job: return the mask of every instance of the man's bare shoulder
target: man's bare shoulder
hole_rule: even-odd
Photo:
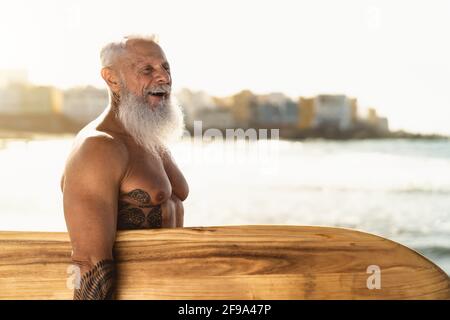
[[[128,153],[127,148],[123,140],[118,136],[106,132],[105,131],[92,130],[83,130],[79,132],[75,138],[72,149],[67,160],[64,175],[69,171],[88,172],[98,173],[107,171],[115,173],[119,176],[125,171],[128,161]]]
[[[101,157],[105,157],[114,156],[115,159],[127,158],[128,154],[126,145],[121,137],[107,132],[95,130],[91,129],[92,130],[83,130],[79,132],[75,139],[72,152],[78,155],[83,156],[98,155]]]

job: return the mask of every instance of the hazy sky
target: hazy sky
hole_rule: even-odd
[[[243,0],[209,1],[91,1],[10,1],[2,0],[0,4],[0,69],[27,68],[31,81],[63,87],[82,84],[103,85],[99,72],[98,50],[102,43],[113,37],[131,33],[157,33],[171,63],[175,89],[183,87],[206,91],[214,95],[227,95],[247,88],[259,93],[281,91],[293,97],[323,93],[345,93],[359,98],[361,107],[375,106],[381,114],[389,117],[392,129],[404,128],[412,131],[450,133],[450,36],[450,0],[419,1],[376,1],[372,0],[322,1]]]

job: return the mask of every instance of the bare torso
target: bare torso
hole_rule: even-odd
[[[151,154],[138,145],[129,137],[104,128],[101,117],[92,122],[79,132],[75,139],[72,152],[77,152],[77,148],[90,138],[95,137],[107,136],[122,146],[121,152],[126,154],[128,160],[120,181],[118,190],[117,219],[117,229],[142,229],[168,227],[182,227],[184,212],[182,202],[187,196],[188,192],[187,182],[168,151]],[[61,179],[61,188],[64,193],[64,173]]]

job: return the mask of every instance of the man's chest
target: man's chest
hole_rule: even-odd
[[[164,159],[157,156],[143,154],[136,154],[129,159],[128,166],[124,176],[120,184],[118,207],[118,229],[128,229],[160,227],[162,222],[162,216],[161,205],[175,195],[184,199],[183,192],[186,188],[186,182],[181,172],[169,156]]]
[[[172,185],[163,163],[161,159],[157,159],[143,156],[131,158],[125,175],[120,186],[119,201],[124,201],[137,206],[151,206],[158,205],[170,198],[172,191]]]
[[[171,197],[172,190],[172,186],[163,164],[159,159],[150,159],[146,157],[142,157],[137,159],[131,159],[129,166],[120,186],[118,209],[118,229],[133,229],[157,227],[161,227],[162,219],[161,204]]]

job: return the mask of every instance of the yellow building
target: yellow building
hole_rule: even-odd
[[[377,111],[373,108],[369,108],[368,110],[367,121],[371,127],[375,129],[380,132],[389,132],[389,126],[388,119],[385,117],[380,117],[377,113]]]
[[[351,119],[353,124],[356,124],[358,119],[357,99],[355,98],[350,98],[351,114]]]
[[[255,95],[249,90],[244,90],[237,94],[232,97],[233,102],[231,108],[232,115],[238,126],[247,127],[254,119],[254,110],[257,104]]]
[[[56,88],[44,86],[29,86],[26,91],[23,102],[23,107],[22,111],[25,113],[34,114],[42,114],[59,113],[62,107],[62,101],[63,99],[62,92]]]
[[[23,84],[14,84],[0,90],[0,113],[21,114],[47,114],[58,113],[61,109],[63,95],[61,91],[55,88],[46,86],[35,86]]]
[[[368,111],[368,115],[367,119],[370,125],[376,126],[378,123],[378,116],[376,110],[373,108],[369,108]]]
[[[301,129],[309,129],[313,127],[313,125],[315,114],[315,98],[308,98],[300,97],[298,104],[299,111],[298,114],[298,128]]]

